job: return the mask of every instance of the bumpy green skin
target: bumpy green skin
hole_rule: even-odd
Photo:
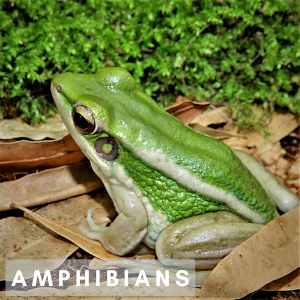
[[[160,211],[167,217],[170,222],[174,222],[184,218],[209,212],[220,211],[222,210],[231,211],[226,205],[217,202],[214,198],[204,195],[199,194],[180,185],[175,181],[165,176],[161,173],[149,167],[138,158],[127,151],[121,149],[119,152],[118,162],[122,165],[126,172],[134,181],[144,196],[149,200],[156,210]]]
[[[57,82],[62,86],[61,100],[65,98],[64,105],[70,114],[75,104],[80,102],[91,108],[96,119],[100,120],[107,128],[106,132],[118,140],[129,153],[135,153],[132,147],[149,151],[162,150],[164,154],[179,165],[189,170],[191,174],[206,183],[233,195],[247,206],[260,215],[268,222],[277,216],[276,208],[263,188],[228,147],[220,141],[196,132],[159,108],[151,98],[138,91],[131,76],[126,70],[119,68],[105,68],[93,75],[85,75],[65,73],[56,77]],[[211,207],[218,206],[215,199],[213,204],[209,204],[207,209],[202,201],[192,198],[192,204],[183,203],[175,214],[171,212],[177,204],[171,207],[172,200],[161,206],[159,196],[152,200],[145,186],[149,180],[147,175],[143,184],[143,177],[136,176],[130,167],[126,169],[128,173],[142,190],[144,194],[148,196],[156,208],[161,209],[170,206],[167,213],[168,217],[175,220],[184,217],[187,209],[189,215],[192,209],[201,212],[211,211]],[[133,157],[120,155],[120,162],[125,166],[129,166]],[[155,179],[164,175],[158,170],[153,170]],[[143,172],[148,172],[145,165]],[[169,183],[168,179],[164,178],[164,182]],[[167,174],[170,179],[173,175]],[[148,168],[154,169],[153,165]],[[198,194],[195,198],[200,199]],[[199,209],[194,207],[200,205]]]

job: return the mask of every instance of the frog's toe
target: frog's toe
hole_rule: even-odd
[[[101,227],[102,231],[94,231],[89,229],[84,225],[82,224],[78,224],[77,227],[85,236],[91,239],[98,240],[100,240],[101,239],[103,235],[103,230],[104,232],[106,228],[104,227],[98,226]]]
[[[96,232],[103,232],[105,229],[105,227],[97,225],[92,218],[92,209],[89,209],[87,215],[86,219],[89,226],[91,230],[91,231]]]

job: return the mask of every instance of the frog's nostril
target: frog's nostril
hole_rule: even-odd
[[[57,92],[60,93],[62,92],[62,87],[59,85],[57,85],[56,88]]]

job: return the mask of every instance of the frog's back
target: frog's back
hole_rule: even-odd
[[[163,206],[170,207],[168,214],[170,219],[174,220],[209,211],[226,210],[234,211],[252,221],[259,223],[266,223],[278,216],[276,208],[272,201],[258,182],[230,149],[223,143],[213,138],[194,131],[175,118],[159,108],[151,98],[140,92],[136,88],[131,91],[118,95],[118,104],[111,110],[115,118],[110,118],[111,122],[108,127],[114,128],[113,133],[123,144],[127,150],[133,154],[135,161],[145,166],[144,168],[139,167],[138,177],[134,180],[139,186],[143,180],[138,178],[147,178],[148,183],[147,190],[152,189],[152,195],[156,194],[155,189],[160,190],[157,186],[153,187],[150,183],[164,181],[164,189],[168,186],[166,193],[159,191],[160,195],[153,202],[157,209],[163,210]],[[184,201],[168,201],[177,193]],[[151,195],[150,191],[144,190],[144,194]]]

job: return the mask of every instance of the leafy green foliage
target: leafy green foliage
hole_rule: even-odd
[[[7,116],[8,112],[5,108],[8,104],[21,110],[25,119],[37,122],[42,121],[47,110],[54,111],[49,90],[50,81],[57,73],[65,72],[92,73],[105,66],[115,65],[128,69],[141,89],[165,106],[179,94],[189,95],[197,99],[215,101],[226,101],[234,107],[241,124],[252,125],[254,116],[251,107],[254,101],[260,101],[267,111],[272,111],[275,105],[289,108],[292,112],[300,113],[300,37],[299,22],[300,2],[280,0],[267,1],[257,0],[201,0],[197,1],[189,0],[135,0],[119,1],[103,0],[71,1],[67,0],[5,0],[0,2],[0,29],[1,33],[0,46],[0,93],[3,115]]]

